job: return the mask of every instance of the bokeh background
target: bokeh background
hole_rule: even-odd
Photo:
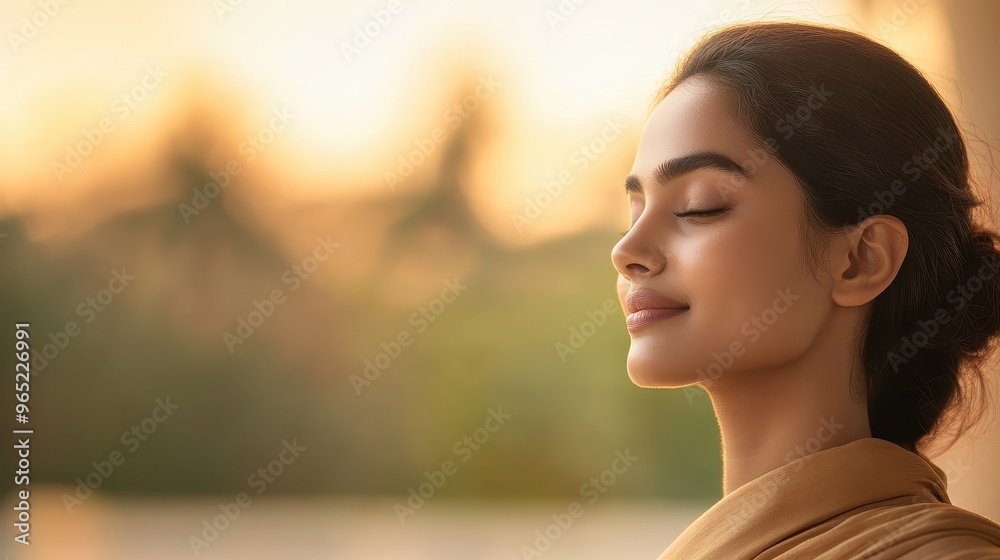
[[[616,298],[610,250],[628,219],[623,189],[652,93],[683,51],[708,29],[739,21],[785,19],[830,23],[864,32],[900,51],[931,78],[969,133],[976,171],[995,190],[988,171],[1000,136],[998,2],[851,0],[804,2],[733,0],[484,2],[185,0],[170,2],[6,0],[0,14],[0,314],[11,346],[15,321],[31,321],[32,348],[31,546],[15,545],[13,523],[4,521],[0,557],[31,559],[304,558],[525,558],[527,546],[550,558],[655,558],[686,525],[722,495],[718,432],[708,399],[700,390],[648,391],[633,387],[624,368],[629,339]],[[1000,519],[1000,431],[990,426],[984,438],[940,456],[955,503]],[[13,519],[13,448],[4,443],[3,520]],[[583,513],[559,526],[575,501]],[[4,407],[13,416],[13,392],[5,388]]]

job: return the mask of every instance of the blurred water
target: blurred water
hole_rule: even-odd
[[[429,501],[401,524],[394,510],[395,498],[362,499],[255,498],[231,521],[215,519],[222,532],[206,531],[205,522],[223,514],[219,504],[233,502],[232,496],[212,500],[123,500],[93,497],[69,513],[52,490],[32,503],[31,546],[11,545],[14,534],[6,528],[2,555],[14,560],[154,560],[202,558],[207,560],[280,558],[295,559],[423,559],[446,560],[544,558],[548,560],[626,558],[653,559],[708,505],[621,502],[606,498],[590,504],[580,499],[575,519],[568,510],[572,501],[492,504]],[[205,539],[203,543],[192,541],[192,537]]]

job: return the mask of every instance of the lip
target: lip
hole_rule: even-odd
[[[686,312],[689,308],[645,308],[626,315],[626,327],[630,332],[634,332],[646,327],[660,320],[676,316]]]
[[[626,298],[626,326],[629,331],[636,331],[646,327],[657,321],[677,316],[690,308],[685,303],[669,298],[648,290],[638,290],[628,294]]]
[[[685,303],[670,299],[657,293],[647,290],[637,290],[627,294],[625,304],[627,314],[632,314],[644,309],[687,309],[689,306]]]

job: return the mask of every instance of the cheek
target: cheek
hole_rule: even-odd
[[[773,277],[781,266],[781,261],[787,258],[787,253],[774,250],[771,237],[766,231],[750,230],[743,225],[734,224],[732,228],[727,228],[711,234],[691,238],[676,250],[676,271],[681,278],[681,283],[687,288],[693,307],[706,309],[743,307],[739,302],[745,302],[751,294],[760,293],[762,288],[774,282]]]
[[[772,309],[779,293],[800,294],[804,288],[799,273],[798,241],[792,232],[795,225],[762,222],[754,224],[733,222],[733,226],[692,242],[677,253],[679,274],[683,275],[682,284],[687,287],[693,311],[694,327],[711,339],[711,346],[717,349],[729,348],[734,341],[747,345],[754,338],[753,320],[770,320],[775,327],[785,326],[794,322],[790,307],[779,303],[781,313],[776,316]]]
[[[698,323],[695,328],[705,333],[712,351],[722,352],[736,345],[740,352],[733,362],[733,370],[769,367],[792,360],[806,352],[822,327],[829,297],[822,287],[807,274],[802,273],[803,248],[797,234],[797,224],[777,221],[753,227],[742,226],[739,233],[728,232],[704,243],[701,263],[691,269],[692,277],[687,280],[698,292],[693,294],[702,305],[699,313],[694,316]],[[710,353],[705,359],[708,365],[716,361]]]

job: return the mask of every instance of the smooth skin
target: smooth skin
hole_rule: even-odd
[[[899,219],[886,215],[870,216],[853,229],[834,234],[815,274],[810,270],[800,229],[805,221],[804,198],[793,174],[736,119],[730,92],[702,75],[682,81],[649,115],[630,174],[638,180],[643,193],[628,193],[631,227],[611,251],[612,262],[619,273],[616,289],[624,312],[626,293],[643,288],[689,305],[687,312],[657,321],[632,333],[627,363],[628,375],[637,386],[673,388],[700,385],[709,394],[722,435],[724,495],[801,455],[844,444],[871,436],[862,382],[851,397],[850,379],[863,373],[852,361],[850,343],[854,329],[863,329],[864,312],[896,276],[907,248],[907,231]],[[663,161],[702,151],[720,152],[750,172],[748,179],[714,167],[689,170],[665,183],[657,181],[655,171]],[[678,217],[673,213],[719,209],[729,209],[717,215]]]

